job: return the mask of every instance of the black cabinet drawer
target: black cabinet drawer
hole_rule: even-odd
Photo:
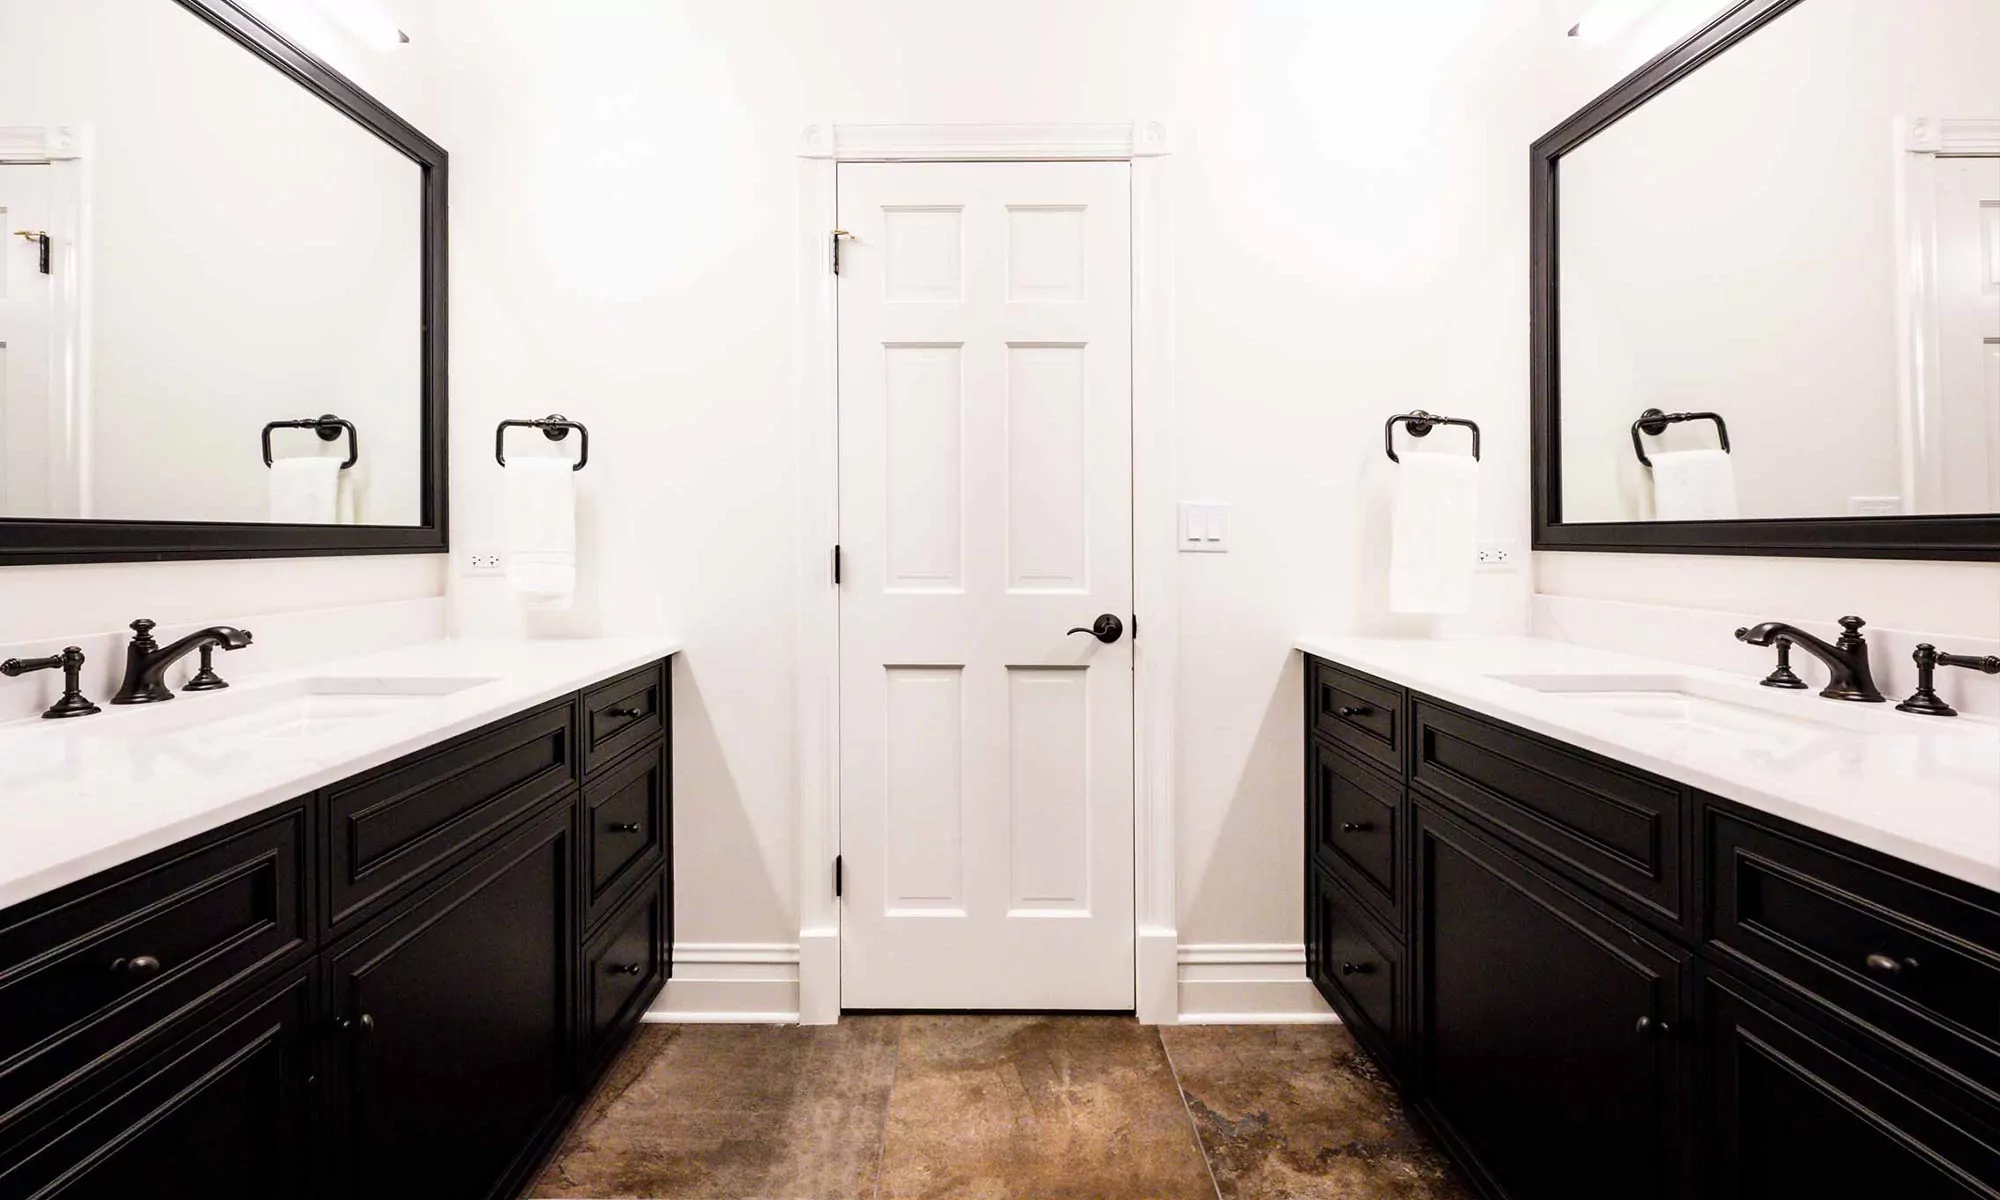
[[[1695,935],[1685,879],[1687,871],[1683,832],[1688,801],[1686,790],[1672,782],[1421,698],[1413,703],[1414,781],[1509,835],[1525,848],[1631,906],[1636,913],[1665,923],[1691,940]]]
[[[1402,744],[1403,690],[1391,684],[1334,666],[1323,660],[1307,657],[1308,716],[1314,730],[1400,774],[1403,770],[1400,749]]]
[[[303,1200],[313,1194],[309,1132],[313,974],[308,965],[232,1013],[210,1022],[206,1013],[175,1024],[170,1032],[178,1039],[63,1114],[29,1141],[0,1154],[0,1196],[73,1200],[124,1200],[135,1197],[201,1200]]]
[[[164,1021],[195,1006],[217,1002],[226,989],[286,960],[304,956],[314,936],[310,879],[312,856],[310,804],[298,801],[0,913],[0,1129],[63,1083],[78,1080],[112,1052],[152,1037]]]
[[[1705,834],[1708,934],[1713,950],[1825,1008],[1834,1009],[1964,1076],[2000,1103],[2000,897],[1881,855],[1703,798],[1701,809]]]
[[[395,897],[406,893],[489,835],[546,803],[575,780],[577,763],[574,704],[566,699],[499,725],[480,730],[326,789],[326,929],[337,934],[353,927]]]
[[[583,699],[583,769],[587,773],[609,763],[665,730],[668,713],[667,663],[661,662],[634,671],[588,691]]]
[[[1382,919],[1396,929],[1401,929],[1404,794],[1402,784],[1315,739],[1311,744],[1309,791],[1315,860],[1341,877]]]
[[[670,790],[670,755],[664,739],[592,778],[584,788],[585,835],[581,846],[586,859],[582,873],[589,889],[586,924],[594,924],[641,876],[656,875],[670,841],[668,797]]]
[[[1705,1155],[1710,1173],[1706,1195],[1719,1200],[1823,1200],[1828,1197],[1889,1196],[1936,1200],[2000,1197],[2000,1141],[1990,1112],[1986,1121],[1956,1115],[1963,1109],[1919,1069],[1870,1039],[1837,1033],[1721,973],[1704,969],[1701,982],[1701,1025],[1709,1064]]]
[[[638,1021],[666,981],[668,944],[666,934],[667,907],[663,880],[656,879],[617,909],[585,949],[584,980],[585,1055],[587,1063],[595,1065],[620,1043],[623,1033]]]
[[[1315,985],[1347,1023],[1358,1042],[1393,1072],[1401,1061],[1403,1040],[1403,958],[1401,942],[1368,916],[1364,906],[1330,875],[1318,870],[1309,886],[1314,911],[1310,924],[1315,943],[1309,957]]]

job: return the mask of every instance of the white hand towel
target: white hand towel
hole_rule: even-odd
[[[503,470],[503,512],[505,576],[529,608],[568,609],[576,587],[575,483],[570,461],[552,457],[520,457],[509,462]]]
[[[336,522],[340,460],[329,457],[294,457],[275,460],[268,471],[268,521],[281,524],[331,524]]]
[[[1389,610],[1404,613],[1460,613],[1469,609],[1476,556],[1477,461],[1463,454],[1405,453],[1396,469],[1389,578]]]
[[[1722,520],[1738,517],[1736,488],[1731,455],[1720,448],[1653,453],[1652,481],[1654,498],[1654,520],[1665,521]]]

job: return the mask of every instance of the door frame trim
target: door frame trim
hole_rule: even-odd
[[[0,165],[45,166],[50,172],[48,223],[56,260],[48,320],[47,372],[49,429],[63,440],[51,463],[69,468],[61,482],[51,475],[46,501],[58,518],[86,518],[88,460],[84,453],[92,385],[88,293],[90,273],[94,266],[89,211],[91,127],[79,121],[37,126],[0,126]],[[0,236],[12,236],[12,230],[0,230]]]
[[[836,226],[835,176],[841,162],[1122,161],[1131,165],[1133,605],[1145,636],[1134,643],[1134,902],[1137,1017],[1144,1023],[1171,1024],[1178,1019],[1175,804],[1175,705],[1178,653],[1174,478],[1175,420],[1172,385],[1171,129],[1162,121],[1088,124],[807,124],[798,149],[797,255],[799,392],[795,437],[800,539],[797,547],[798,659],[795,742],[800,884],[800,1020],[806,1024],[834,1024],[840,1013],[840,904],[832,889],[840,829],[838,590],[832,585],[831,551],[838,538],[838,294],[831,266],[831,232]]]
[[[1920,116],[1902,120],[1897,125],[1896,194],[1900,234],[1897,245],[1899,374],[1902,430],[1901,492],[1910,513],[1943,512],[1937,459],[1941,452],[1939,427],[1942,401],[1937,375],[1942,365],[1941,304],[1935,267],[1938,163],[1941,157],[2000,157],[2000,118],[1950,118]]]

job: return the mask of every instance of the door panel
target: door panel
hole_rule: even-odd
[[[1131,622],[1129,166],[1124,164],[842,164],[838,179],[842,247],[840,284],[840,464],[842,717],[843,1003],[846,1007],[1123,1009],[1133,1006],[1132,797],[1132,642],[1068,634],[1106,612]]]
[[[331,1194],[356,1200],[475,1200],[519,1168],[519,1156],[534,1149],[563,1111],[574,1042],[576,908],[574,805],[560,804],[472,862],[399,915],[328,956],[333,1014],[337,1023],[334,1159],[343,1171]]]
[[[1687,1053],[1681,1015],[1690,956],[1555,881],[1426,803],[1417,805],[1416,995],[1422,1103],[1448,1138],[1457,1143],[1500,1194],[1523,1200],[1673,1197],[1682,1193]],[[1562,1152],[1548,1153],[1551,1131],[1561,1131]]]
[[[1940,480],[1920,480],[1918,485],[1936,487],[1941,491],[1931,512],[1964,513],[2000,511],[2000,157],[1943,158],[1937,165],[1936,256],[1940,356],[1938,365]]]

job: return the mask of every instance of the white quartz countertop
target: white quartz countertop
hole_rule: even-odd
[[[2000,724],[1973,717],[1937,718],[1895,712],[1892,704],[1864,705],[1822,699],[1815,690],[1785,691],[1756,686],[1767,661],[1747,662],[1742,676],[1540,638],[1438,639],[1300,638],[1298,649],[1471,710],[1986,888],[2000,891]],[[1495,676],[1621,676],[1635,681],[1681,680],[1704,697],[1780,715],[1779,721],[1749,721],[1755,736],[1654,721]]]
[[[569,640],[467,640],[428,643],[261,676],[231,677],[226,653],[215,664],[233,685],[226,691],[180,694],[170,703],[125,707],[106,706],[100,715],[61,721],[28,720],[0,723],[0,909],[14,904],[662,658],[679,648],[661,639],[577,639]],[[339,705],[343,688],[352,693],[423,691],[429,682],[459,688],[449,694],[414,696],[366,719],[278,726],[251,737],[227,735],[226,729],[282,710],[308,687],[329,690],[326,703]]]

